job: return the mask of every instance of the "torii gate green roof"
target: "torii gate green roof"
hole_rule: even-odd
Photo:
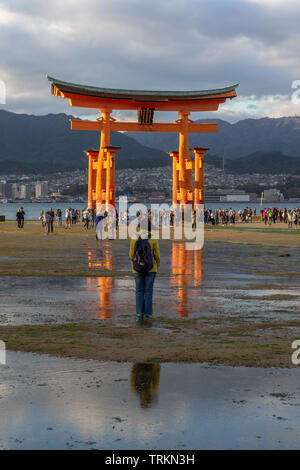
[[[77,84],[59,80],[49,76],[47,77],[52,86],[57,88],[61,93],[71,93],[81,95],[115,99],[125,99],[144,100],[148,99],[155,100],[183,100],[187,101],[191,100],[200,99],[207,96],[214,95],[223,95],[227,93],[234,92],[238,84],[233,85],[221,88],[205,90],[189,91],[175,91],[167,90],[169,91],[155,90],[140,90],[118,89],[106,88]]]

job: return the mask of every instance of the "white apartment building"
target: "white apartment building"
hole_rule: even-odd
[[[48,182],[37,182],[35,185],[35,196],[36,198],[40,198],[44,197],[48,195]]]

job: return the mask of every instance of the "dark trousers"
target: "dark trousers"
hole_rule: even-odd
[[[136,313],[139,315],[143,315],[152,316],[152,306],[153,288],[156,272],[150,272],[143,276],[138,274],[134,274],[136,286]]]
[[[53,219],[48,222],[47,223],[47,232],[50,233],[50,232],[53,233]]]

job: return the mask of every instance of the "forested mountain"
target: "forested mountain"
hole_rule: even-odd
[[[71,131],[69,120],[72,116],[64,114],[51,114],[39,116],[12,113],[0,109],[0,173],[29,173],[33,172],[42,173],[87,168],[87,158],[83,152],[84,149],[98,148],[100,137],[99,132],[79,131]],[[220,120],[218,134],[190,134],[189,139],[190,147],[204,145],[210,148],[208,161],[221,167],[225,158],[225,170],[236,173],[285,173],[289,172],[300,173],[300,165],[297,157],[300,157],[300,117],[287,117],[275,119],[268,118],[243,120],[233,124]],[[121,147],[116,156],[116,168],[144,168],[171,165],[171,159],[165,152],[178,148],[178,135],[169,133],[125,133],[113,132],[111,136],[111,144]],[[215,120],[205,120],[210,123]]]
[[[293,157],[300,157],[300,117],[283,117],[277,118],[245,119],[233,124],[231,124],[225,121],[216,119],[199,120],[194,122],[218,122],[218,132],[210,134],[190,134],[189,139],[189,146],[193,147],[201,145],[210,147],[210,153],[232,159],[239,158],[257,152],[268,152],[279,151],[286,155]],[[144,145],[163,150],[167,152],[178,148],[178,135],[171,133],[147,133],[137,132],[129,135]]]
[[[287,173],[292,174],[300,174],[300,157],[290,157],[282,154],[282,152],[274,151],[272,152],[258,152],[236,159],[224,159],[218,156],[211,155],[207,154],[205,158],[205,162],[209,163],[219,168],[224,168],[225,172],[236,174],[251,174],[255,173],[268,174],[283,174]]]
[[[87,158],[83,151],[84,149],[99,148],[100,134],[96,132],[70,130],[69,118],[73,117],[62,114],[50,114],[43,116],[38,116],[22,114],[17,114],[0,110],[0,173],[19,172],[30,173],[34,170],[38,173],[87,168]],[[160,150],[148,148],[130,137],[118,132],[113,132],[111,138],[111,144],[121,147],[116,156],[116,168],[153,167],[171,165],[170,157]]]

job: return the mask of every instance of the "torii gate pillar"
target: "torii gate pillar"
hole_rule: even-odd
[[[172,201],[174,209],[177,206],[178,202],[179,179],[179,152],[177,151],[173,151],[168,153],[173,160],[173,165],[172,163],[173,173],[173,182]]]
[[[108,146],[103,148],[103,151],[105,156],[104,163],[104,167],[106,170],[106,180],[105,201],[106,209],[108,210],[110,205],[115,207],[115,153],[121,148],[116,146]]]
[[[204,204],[204,154],[210,149],[206,147],[196,147],[191,149],[195,156],[195,160],[194,164],[195,172],[194,177],[195,181],[194,196],[194,207],[195,209],[197,204]]]
[[[190,113],[188,112],[178,111],[179,117],[180,128],[179,135],[179,180],[180,202],[181,207],[184,208],[185,204],[193,200],[193,192],[192,169],[192,163],[190,158],[189,149],[188,139],[189,129],[189,124],[193,121],[190,121],[188,117]]]
[[[88,166],[88,208],[91,209],[95,209],[96,207],[96,189],[97,171],[98,163],[97,163],[99,151],[95,150],[85,150],[85,152],[89,159]]]
[[[104,159],[105,157],[104,148],[109,147],[110,143],[110,129],[111,119],[110,115],[112,110],[101,109],[100,111],[102,115],[101,121],[103,125],[101,132],[101,140],[98,159],[97,175],[96,186],[96,207],[97,211],[101,208],[102,204],[106,203],[106,197],[105,193],[106,189],[106,181],[107,181],[105,168],[104,167]]]

